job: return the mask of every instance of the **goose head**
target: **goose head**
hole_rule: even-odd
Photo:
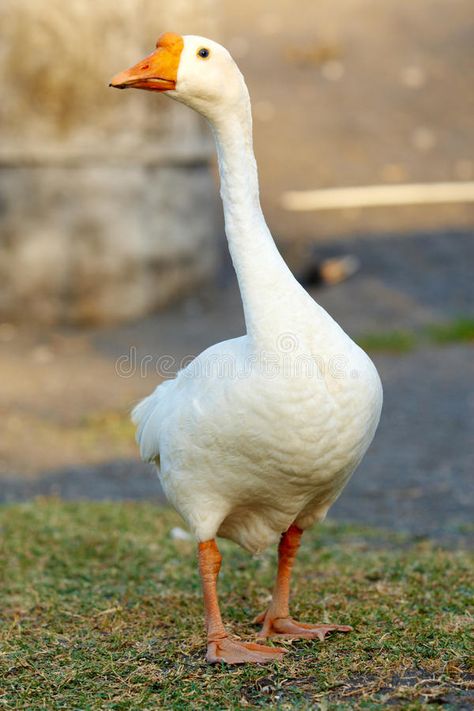
[[[130,68],[113,77],[109,85],[118,89],[135,88],[164,93],[172,98],[189,106],[211,120],[215,119],[221,112],[228,112],[248,98],[248,93],[242,74],[228,51],[222,45],[201,36],[166,33],[159,37],[154,52]]]

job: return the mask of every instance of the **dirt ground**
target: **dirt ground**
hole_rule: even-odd
[[[314,249],[321,256],[351,252],[361,261],[361,271],[343,285],[311,292],[352,336],[406,329],[420,332],[428,325],[474,314],[473,243],[474,208],[469,205],[344,211],[323,213],[288,213],[280,207],[284,190],[408,181],[465,180],[474,179],[472,11],[469,1],[425,0],[402,6],[392,0],[348,0],[294,3],[286,2],[235,3],[222,1],[221,40],[229,46],[244,71],[253,97],[256,153],[260,168],[263,203],[270,225],[292,267],[298,270]],[[75,332],[64,329],[49,333],[0,324],[0,415],[4,426],[0,446],[0,500],[10,501],[53,492],[68,498],[160,498],[159,484],[150,468],[138,462],[128,412],[132,404],[151,390],[160,379],[154,370],[157,355],[171,356],[170,370],[211,343],[243,333],[240,299],[222,242],[222,267],[215,284],[166,312],[121,327]],[[474,460],[473,343],[453,343],[443,346],[422,342],[407,353],[373,353],[385,388],[384,414],[374,445],[331,515],[404,530],[416,535],[467,541],[474,500],[471,465]]]
[[[280,208],[283,191],[387,183],[474,180],[474,93],[472,83],[474,71],[474,19],[470,0],[418,0],[414,3],[401,3],[396,0],[305,0],[295,3],[290,0],[264,0],[260,2],[223,0],[221,39],[236,56],[249,86],[253,104],[256,155],[260,169],[263,204],[274,234],[285,242],[322,240],[360,232],[411,231],[473,225],[474,207],[460,205],[343,211],[323,213],[293,213]]]
[[[10,331],[11,341],[2,344],[0,359],[5,379],[0,402],[7,428],[1,446],[0,500],[9,501],[56,493],[67,498],[129,499],[161,499],[159,484],[151,467],[137,461],[132,428],[128,420],[129,406],[159,383],[157,355],[170,357],[163,365],[169,376],[186,359],[217,340],[241,334],[243,326],[238,290],[233,282],[226,288],[214,289],[167,312],[127,326],[82,334],[43,335],[34,343]],[[356,474],[330,515],[339,519],[357,521],[456,543],[467,542],[472,531],[474,438],[474,343],[429,344],[422,340],[407,352],[372,353],[384,384],[385,400],[382,421],[374,443]],[[419,334],[429,324],[448,323],[460,314],[474,313],[474,281],[470,276],[474,255],[473,234],[461,232],[381,238],[360,238],[334,244],[330,250],[345,251],[349,247],[364,262],[360,273],[342,285],[311,292],[352,335],[385,333],[389,327]]]

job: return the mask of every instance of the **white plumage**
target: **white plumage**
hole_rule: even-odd
[[[260,636],[321,639],[334,632],[347,633],[352,629],[346,625],[299,623],[289,616],[290,576],[303,531],[315,521],[323,519],[367,449],[377,426],[382,402],[381,382],[370,359],[298,284],[277,251],[260,209],[257,172],[253,153],[250,102],[244,79],[226,49],[205,38],[167,33],[159,38],[155,52],[111,81],[116,88],[132,87],[164,92],[200,112],[208,119],[216,139],[227,237],[242,296],[247,331],[245,336],[211,346],[173,379],[162,384],[133,411],[142,457],[157,463],[165,492],[197,538],[207,633],[207,660],[212,663],[265,663],[280,659],[286,650],[230,638],[221,619],[216,585],[222,559],[214,538],[218,535],[228,537],[254,553],[280,538],[277,575],[270,606],[255,620],[263,623]]]
[[[133,411],[142,458],[157,461],[164,491],[199,541],[207,541],[218,535],[232,539],[251,552],[260,551],[275,541],[293,523],[303,529],[322,519],[343,488],[371,442],[379,420],[382,401],[381,383],[372,361],[294,279],[277,250],[264,219],[259,203],[257,173],[252,147],[250,102],[243,77],[225,48],[201,37],[185,36],[175,90],[166,93],[196,109],[208,119],[216,139],[227,237],[242,296],[247,332],[245,336],[217,344],[202,353],[174,379],[163,383]],[[197,52],[204,44],[212,54],[211,61],[196,61]]]

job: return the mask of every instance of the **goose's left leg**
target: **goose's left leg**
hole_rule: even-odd
[[[350,632],[353,627],[342,625],[318,624],[307,624],[298,622],[292,619],[289,614],[289,603],[290,581],[292,569],[303,531],[297,526],[293,524],[281,537],[278,552],[278,571],[271,602],[269,608],[255,619],[254,623],[263,623],[263,627],[258,637],[265,638],[269,637],[302,638],[310,639],[317,638],[322,641],[331,632]]]

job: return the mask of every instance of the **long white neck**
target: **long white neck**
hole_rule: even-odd
[[[239,112],[213,117],[211,124],[215,136],[221,182],[221,195],[224,207],[225,227],[232,259],[237,276],[243,303],[246,324],[249,335],[258,336],[282,324],[282,315],[290,313],[292,296],[298,300],[309,297],[295,279],[277,249],[266,223],[260,206],[257,168],[252,146],[252,126],[250,104],[248,98],[239,108]]]

